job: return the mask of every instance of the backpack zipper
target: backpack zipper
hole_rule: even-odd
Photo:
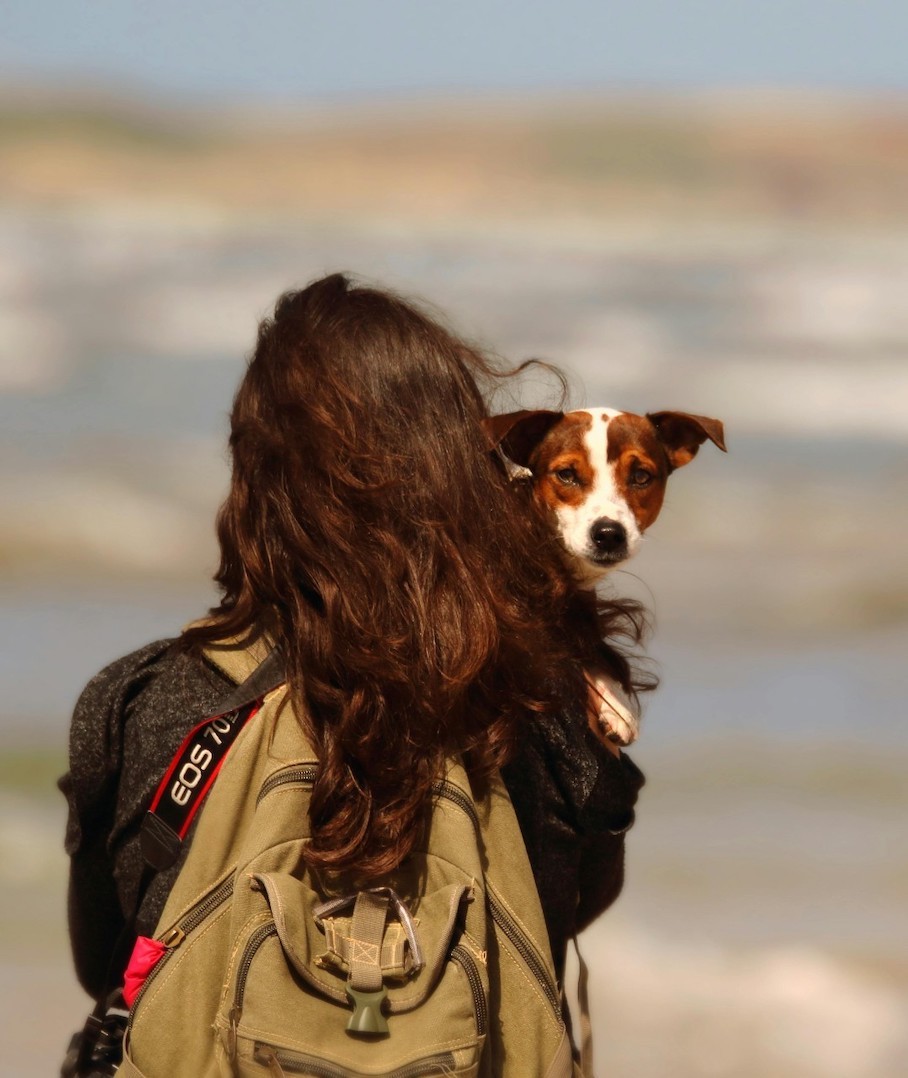
[[[314,1078],[357,1078],[355,1073],[309,1055],[273,1047],[257,1041],[254,1046],[254,1061],[269,1067],[276,1076],[286,1073],[298,1073],[310,1075]],[[420,1078],[431,1075],[445,1075],[453,1072],[456,1060],[452,1052],[443,1052],[403,1066],[387,1073],[386,1078]]]
[[[512,919],[502,904],[494,895],[490,888],[486,890],[487,900],[492,918],[515,948],[534,977],[538,982],[556,1015],[561,1013],[560,995],[543,961],[532,944],[521,929]],[[472,799],[456,786],[445,779],[433,784],[433,792],[455,803],[469,816],[478,831],[480,822]]]
[[[273,774],[263,782],[258,793],[256,803],[256,808],[265,797],[276,788],[282,785],[292,783],[315,783],[319,766],[317,764],[295,766],[289,769],[277,772]]]
[[[272,920],[262,925],[254,931],[247,942],[238,970],[234,994],[234,1002],[229,1015],[229,1019],[234,1035],[242,1013],[246,984],[253,960],[259,949],[267,939],[277,934],[277,927]]]
[[[480,821],[473,800],[458,787],[447,780],[439,780],[434,783],[432,788],[434,793],[455,803],[468,815],[477,831],[480,827]]]
[[[480,1038],[486,1035],[488,1019],[487,1001],[475,959],[467,947],[462,944],[457,944],[450,953],[450,958],[459,964],[463,969],[468,981],[473,998],[476,1020],[477,1034]]]
[[[130,1022],[139,1003],[145,994],[149,986],[175,951],[189,934],[202,924],[207,917],[231,896],[234,886],[234,876],[232,871],[229,875],[195,906],[189,912],[183,920],[169,929],[159,939],[167,949],[151,970],[136,996],[130,1009]]]
[[[272,920],[259,926],[252,934],[246,944],[238,969],[233,1004],[228,1015],[227,1044],[227,1052],[230,1059],[235,1058],[236,1050],[237,1029],[242,1013],[246,984],[252,962],[260,948],[267,939],[277,934],[277,927]]]
[[[174,950],[180,946],[185,938],[208,917],[211,912],[231,896],[234,885],[234,878],[232,872],[180,922],[169,929],[159,938],[167,949],[158,962],[152,969],[136,996],[130,1009],[130,1019],[152,980],[156,977]],[[287,783],[300,782],[314,782],[317,771],[317,764],[298,766],[273,774],[262,784],[256,802],[257,806],[266,795],[276,788]]]
[[[523,932],[510,916],[491,890],[487,890],[487,898],[492,918],[501,929],[518,952],[530,971],[538,982],[556,1015],[560,1015],[560,996],[543,962],[532,945]]]

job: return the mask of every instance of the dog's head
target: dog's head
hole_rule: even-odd
[[[654,522],[662,506],[667,479],[674,470],[690,462],[707,438],[725,452],[723,424],[715,419],[673,411],[654,412],[643,416],[611,409],[599,408],[564,413],[546,410],[521,411],[488,418],[484,425],[491,445],[503,454],[514,477],[531,481],[537,501],[551,512],[579,578],[590,583],[634,554],[639,547],[645,530]]]

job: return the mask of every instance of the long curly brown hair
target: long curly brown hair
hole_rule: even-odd
[[[311,866],[373,878],[395,868],[417,843],[432,788],[450,754],[461,753],[473,778],[480,781],[509,758],[525,723],[535,714],[540,721],[581,698],[585,665],[605,666],[630,692],[643,686],[616,640],[640,642],[643,614],[634,603],[604,602],[577,588],[567,571],[555,532],[489,450],[480,423],[488,413],[479,387],[501,377],[488,360],[411,304],[387,292],[355,285],[343,275],[332,275],[278,299],[273,316],[261,324],[255,350],[235,398],[231,425],[232,485],[218,518],[221,601],[206,624],[188,630],[183,639],[193,648],[227,637],[266,634],[283,654],[294,710],[319,756],[320,766],[311,801],[312,840],[306,855]]]

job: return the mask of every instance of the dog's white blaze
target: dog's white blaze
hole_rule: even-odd
[[[635,518],[626,501],[625,494],[616,481],[616,466],[608,464],[607,443],[609,422],[622,412],[613,409],[591,408],[583,409],[593,417],[593,422],[583,441],[593,473],[593,484],[583,503],[576,507],[564,506],[557,509],[556,514],[563,541],[570,552],[584,559],[592,557],[595,551],[590,533],[593,523],[605,517],[624,526],[627,536],[628,557],[632,556],[640,546],[642,535]],[[586,564],[585,568],[593,576],[602,575],[609,567]]]

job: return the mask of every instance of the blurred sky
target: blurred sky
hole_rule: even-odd
[[[306,98],[383,95],[414,91],[503,90],[637,86],[755,85],[894,90],[907,85],[908,5],[894,0],[605,0],[342,0],[155,0],[6,0],[0,11],[0,74],[10,81],[132,83],[136,90],[201,97],[295,101]]]

